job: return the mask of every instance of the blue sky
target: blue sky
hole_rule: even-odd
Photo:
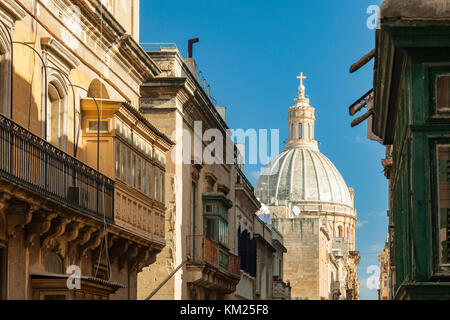
[[[230,128],[280,129],[280,149],[284,147],[283,141],[288,137],[287,112],[297,94],[298,82],[296,76],[303,71],[308,78],[305,82],[307,94],[316,110],[316,138],[320,143],[320,149],[337,167],[350,187],[356,191],[355,206],[358,212],[357,248],[362,256],[359,271],[362,299],[377,299],[377,291],[366,289],[367,268],[371,265],[378,265],[376,254],[382,249],[387,232],[387,181],[384,176],[381,161],[385,154],[385,147],[366,139],[367,129],[365,124],[352,129],[347,107],[372,87],[373,62],[354,74],[349,74],[349,66],[374,48],[374,31],[367,28],[366,22],[370,15],[366,9],[371,5],[379,5],[382,0],[298,0],[294,1],[228,0],[221,1],[141,0],[141,42],[175,42],[184,58],[187,54],[187,39],[199,37],[201,42],[195,45],[194,53],[198,66],[211,85],[211,92],[219,106],[227,106],[227,122]],[[246,175],[255,185],[260,167],[250,165],[246,167]]]

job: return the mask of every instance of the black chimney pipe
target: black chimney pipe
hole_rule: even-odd
[[[194,39],[189,39],[188,42],[188,58],[192,58],[193,56],[193,45],[194,43],[198,43],[199,42],[199,38],[192,38]]]

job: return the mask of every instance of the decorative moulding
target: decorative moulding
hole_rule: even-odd
[[[42,49],[49,59],[51,54],[53,60],[57,61],[51,61],[57,65],[57,66],[62,67],[63,71],[68,72],[73,69],[77,68],[80,64],[80,60],[76,57],[67,49],[63,45],[53,38],[44,37],[46,38],[41,38],[41,45]]]
[[[5,22],[8,27],[12,29],[14,24],[17,20],[22,20],[26,15],[26,11],[18,4],[13,0],[1,0],[0,3],[0,19],[1,19]]]

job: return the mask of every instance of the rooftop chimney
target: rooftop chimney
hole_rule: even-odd
[[[184,61],[189,70],[196,78],[197,80],[197,66],[194,58],[193,57],[193,46],[194,44],[199,42],[199,38],[195,38],[193,39],[189,39],[188,42],[188,56]]]

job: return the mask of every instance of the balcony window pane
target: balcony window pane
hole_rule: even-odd
[[[147,195],[148,178],[147,175],[147,168],[148,166],[146,161],[144,159],[143,161],[143,178],[142,182],[143,186],[143,193]]]
[[[117,141],[116,140],[115,147],[115,174],[116,178],[120,179],[120,171],[121,173],[120,166],[120,143]]]
[[[152,166],[149,162],[148,164],[147,181],[148,186],[147,189],[147,194],[149,197],[153,198],[152,191]]]
[[[133,187],[137,188],[136,187],[136,168],[137,170],[136,163],[136,154],[133,154],[132,172],[132,183]]]
[[[158,176],[159,176],[157,171],[155,168],[154,177],[154,188],[155,196],[155,200],[159,201],[159,184],[158,179],[159,181]]]
[[[141,158],[139,157],[138,156],[137,165],[137,190],[138,188],[141,192],[142,190],[142,170],[141,172],[142,168]]]
[[[132,180],[132,165],[131,160],[132,162],[131,155],[131,150],[127,150],[127,181],[131,186]]]
[[[204,222],[204,233],[205,235],[208,239],[213,241],[217,241],[217,233],[216,218],[210,217],[205,217]]]
[[[126,182],[126,150],[124,145],[121,145],[121,180],[125,182]]]
[[[161,202],[165,203],[165,176],[163,171],[161,174]]]

